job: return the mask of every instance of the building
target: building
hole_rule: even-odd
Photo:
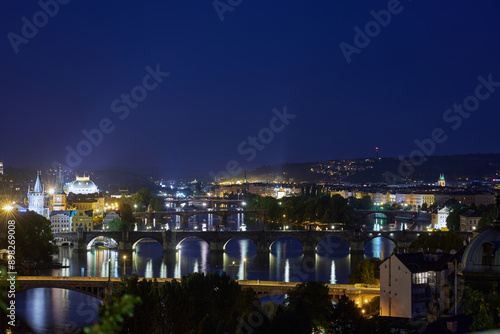
[[[4,174],[3,166],[3,162],[0,162],[0,176]]]
[[[72,232],[72,227],[73,217],[76,215],[77,211],[73,210],[65,210],[63,211],[53,211],[50,213],[51,229],[53,233]]]
[[[450,291],[453,287],[454,267],[453,261],[458,258],[459,252],[453,255],[440,253],[436,254],[425,254],[421,253],[394,254],[380,265],[380,298],[381,316],[398,317],[411,319],[427,316],[429,303],[433,305],[433,311],[443,312],[447,310],[453,302],[449,300]]]
[[[75,210],[92,210],[97,213],[103,211],[105,208],[105,202],[104,197],[83,196],[73,197],[74,196],[70,197],[70,198],[72,206]]]
[[[92,231],[93,229],[93,211],[91,210],[78,210],[76,214],[74,216],[72,222],[72,230],[73,232],[82,231]]]
[[[41,172],[37,172],[37,176],[35,184],[32,192],[29,186],[28,189],[27,197],[28,201],[28,210],[33,211],[47,218],[49,217],[49,208],[45,206],[45,195],[44,188],[41,181]]]
[[[468,211],[460,215],[460,230],[463,231],[469,232],[474,231],[478,229],[478,225],[482,215],[482,212],[477,210],[468,210]]]
[[[479,192],[457,192],[449,194],[449,199],[453,199],[457,201],[461,204],[467,206],[475,205],[478,207],[482,205],[490,205],[495,204],[495,193]]]
[[[437,186],[442,187],[446,187],[446,182],[444,176],[444,174],[440,174],[439,181],[438,179]]]
[[[450,213],[450,212],[449,208],[445,206],[446,207],[440,208],[438,208],[432,212],[432,225],[436,230],[440,230],[447,229],[447,219]]]
[[[61,167],[59,167],[58,174],[56,178],[56,187],[52,196],[52,210],[55,211],[63,211],[67,209],[67,204],[66,200],[67,198],[66,194],[63,189],[63,184],[62,172]]]
[[[498,216],[491,226],[473,238],[465,250],[459,272],[461,279],[461,283],[485,293],[489,293],[491,288],[500,281],[500,211]]]
[[[89,176],[77,177],[79,176],[77,176],[75,181],[71,182],[68,187],[68,193],[79,194],[88,194],[99,193],[99,189],[98,188],[93,181],[91,181]]]

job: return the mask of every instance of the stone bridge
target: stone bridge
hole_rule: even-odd
[[[153,219],[157,219],[161,218],[163,220],[169,218],[173,216],[177,216],[181,217],[181,224],[180,229],[188,229],[188,219],[193,216],[203,214],[211,214],[220,217],[221,220],[220,225],[227,225],[229,217],[233,215],[242,214],[253,214],[259,216],[264,223],[266,216],[266,210],[236,210],[220,209],[210,210],[206,210],[185,210],[157,211],[135,212],[134,215],[136,218],[140,218],[143,222],[143,226],[152,226]],[[171,225],[171,229],[175,228]]]
[[[19,276],[15,279],[17,284],[16,293],[36,288],[57,288],[75,291],[103,300],[113,287],[120,284],[121,279],[116,277],[111,278],[101,277],[64,277],[42,276]],[[380,287],[375,285],[355,284],[326,284],[329,289],[329,293],[332,299],[337,301],[344,294],[359,305],[363,304],[365,300],[369,300],[380,295]],[[286,282],[238,280],[239,285],[243,288],[250,287],[257,293],[258,297],[262,297],[276,295],[283,295],[296,286],[299,282]],[[157,278],[158,283],[161,284],[174,280],[171,278]]]
[[[393,222],[399,219],[402,220],[412,220],[418,218],[419,212],[415,211],[409,211],[387,210],[354,210],[355,214],[361,217],[366,221],[368,218],[373,217],[381,218],[381,216],[385,216],[388,222]]]
[[[328,251],[334,251],[339,245],[338,241],[334,241],[334,237],[346,242],[350,245],[350,254],[364,254],[364,248],[367,242],[378,237],[386,238],[392,241],[401,249],[407,249],[411,242],[415,240],[421,235],[430,232],[396,231],[357,231],[353,230],[339,231],[319,231],[289,230],[283,231],[279,230],[259,231],[178,231],[174,230],[164,231],[129,231],[111,232],[101,231],[58,233],[57,235],[73,242],[76,251],[86,251],[91,249],[93,241],[99,237],[105,237],[113,239],[118,243],[120,252],[132,252],[138,242],[144,239],[152,239],[158,241],[162,246],[164,252],[176,252],[181,242],[187,238],[195,237],[204,240],[209,244],[211,252],[224,252],[226,244],[233,239],[248,239],[256,244],[258,253],[270,253],[272,244],[280,238],[294,238],[302,244],[304,253],[316,253],[320,242],[326,240],[321,244]],[[461,237],[465,239],[472,237],[472,232],[458,232]]]

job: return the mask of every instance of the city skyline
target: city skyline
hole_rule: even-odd
[[[493,42],[500,27],[495,17],[500,5],[490,0],[474,4],[395,1],[324,4],[313,6],[294,1],[283,6],[261,2],[208,2],[200,4],[141,4],[130,2],[117,7],[112,4],[53,1],[5,4],[0,25],[5,37],[0,45],[4,60],[1,64],[0,97],[5,138],[0,144],[0,160],[16,166],[51,165],[56,162],[76,169],[109,166],[162,166],[172,176],[191,168],[208,174],[240,168],[251,170],[263,165],[291,162],[307,162],[372,157],[377,146],[382,157],[409,156],[418,149],[425,155],[443,155],[459,153],[500,153],[495,142],[500,79],[499,44]],[[79,154],[68,160],[68,147]]]

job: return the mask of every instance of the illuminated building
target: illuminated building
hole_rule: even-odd
[[[86,211],[84,210],[78,210],[78,212],[74,216],[72,222],[72,230],[73,232],[82,231],[92,231],[93,229],[93,211],[91,210]]]
[[[49,208],[45,208],[45,197],[44,188],[42,185],[40,177],[41,172],[37,172],[37,177],[35,185],[32,192],[29,186],[27,195],[28,201],[28,210],[33,211],[39,214],[48,218],[49,214]]]
[[[93,181],[91,181],[89,176],[77,177],[79,176],[77,176],[75,181],[71,182],[71,183],[68,188],[68,193],[79,194],[88,194],[99,193],[99,189],[98,188]]]
[[[446,182],[444,176],[444,174],[440,174],[440,177],[438,181],[437,185],[441,187],[446,187]]]

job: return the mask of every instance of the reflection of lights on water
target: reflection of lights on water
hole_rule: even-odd
[[[289,278],[290,272],[290,266],[289,259],[286,259],[285,263],[285,267],[284,280],[285,282],[289,282],[290,280],[290,276]]]
[[[167,278],[167,268],[166,264],[162,261],[160,268],[160,273],[159,277],[162,278]]]
[[[335,263],[335,261],[331,261],[331,271],[330,280],[330,284],[336,284]]]
[[[181,252],[183,252],[179,249],[176,255],[177,258],[176,261],[174,272],[174,278],[181,278],[181,262],[182,256]]]
[[[153,271],[153,261],[151,258],[148,262],[147,260],[145,271],[144,277],[148,278],[152,278],[154,276]]]

